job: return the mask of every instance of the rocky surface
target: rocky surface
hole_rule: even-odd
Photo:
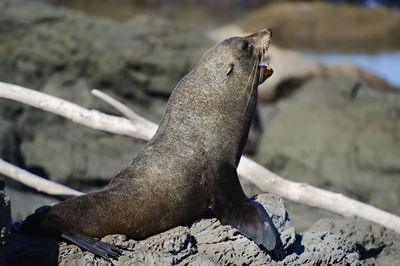
[[[394,232],[381,226],[357,217],[349,217],[351,218],[329,219],[322,219],[312,226],[309,231],[328,231],[354,243],[359,252],[362,264],[363,265],[400,265],[400,256],[399,252],[400,248],[400,234]]]
[[[309,2],[298,1],[288,2],[276,1],[276,2],[257,9],[247,14],[237,22],[241,26],[247,31],[252,32],[267,25],[274,30],[274,43],[284,47],[299,50],[312,51],[373,52],[398,49],[400,46],[400,30],[398,26],[400,23],[400,11],[395,8],[387,8],[381,7],[371,8],[360,6],[345,4],[334,4],[323,1],[307,1]]]
[[[75,245],[61,242],[54,238],[22,235],[14,233],[7,248],[6,257],[8,265],[53,265],[58,261],[58,265],[85,265],[89,264],[104,265],[156,264],[161,265],[198,265],[245,264],[259,265],[264,264],[281,265],[397,265],[400,261],[400,255],[398,251],[400,247],[400,234],[359,218],[322,219],[304,233],[296,234],[282,199],[271,194],[262,194],[254,198],[265,207],[279,233],[278,247],[274,251],[269,252],[243,236],[235,228],[221,225],[218,220],[211,215],[205,216],[189,226],[179,226],[141,241],[128,239],[123,235],[113,235],[105,236],[102,241],[114,244],[123,248],[123,255],[109,262],[81,249]]]
[[[122,235],[112,235],[104,237],[102,241],[115,244],[124,248],[123,255],[116,260],[111,261],[116,265],[141,264],[195,265],[248,264],[258,265],[268,263],[275,265],[307,264],[311,265],[320,264],[337,264],[358,265],[361,261],[360,251],[364,246],[359,247],[353,242],[346,239],[338,233],[329,232],[321,225],[322,229],[314,228],[301,235],[295,233],[295,229],[290,223],[289,216],[281,198],[268,194],[262,194],[255,199],[262,204],[270,215],[280,235],[280,240],[277,249],[272,252],[268,252],[240,234],[237,230],[229,226],[222,226],[217,219],[212,217],[203,218],[188,226],[180,226],[141,241],[127,239]],[[102,264],[112,264],[95,256],[89,252],[83,251],[78,247],[64,242],[60,244],[58,260],[60,265],[83,265],[95,263]],[[8,259],[14,263],[22,263],[17,258],[15,248],[26,251],[30,249],[23,246],[29,243],[25,237],[25,241],[21,247],[14,244],[8,251]],[[31,244],[27,245],[32,248],[32,242],[41,241],[36,238],[31,238]],[[387,235],[383,239],[377,241],[386,241]],[[390,237],[397,237],[391,234]]]
[[[5,265],[5,248],[8,243],[10,235],[11,219],[10,201],[8,197],[4,192],[4,183],[0,181],[0,265]]]

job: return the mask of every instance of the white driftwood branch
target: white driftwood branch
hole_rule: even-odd
[[[18,181],[41,192],[43,192],[52,195],[68,195],[75,196],[82,195],[83,193],[65,186],[43,178],[33,174],[27,171],[13,165],[1,159],[0,160],[0,173],[7,176],[12,177],[13,179]]]
[[[147,129],[147,128],[151,130],[144,130],[151,136],[155,134],[152,132],[155,132],[158,126],[154,123],[140,116],[134,112],[125,105],[108,95],[98,90],[94,89],[91,92],[92,94],[101,99],[112,106],[119,111],[135,125],[141,125],[141,128]]]
[[[264,191],[271,192],[288,199],[304,204],[329,210],[347,216],[356,215],[390,228],[400,233],[400,217],[381,210],[374,207],[349,198],[341,194],[331,192],[311,186],[311,185],[290,181],[282,178],[274,174],[265,168],[245,157],[242,157],[241,162],[238,168],[238,173]],[[35,106],[71,119],[69,108],[72,108],[73,112],[79,112],[84,121],[78,118],[80,124],[90,127],[118,134],[122,134],[147,140],[151,138],[156,130],[156,126],[151,128],[145,123],[136,126],[130,127],[124,124],[123,126],[115,122],[109,122],[119,117],[106,115],[96,111],[91,111],[61,99],[38,92],[31,92],[31,90],[17,86],[0,82],[0,97],[6,98]],[[123,127],[130,128],[130,130],[120,131],[118,127]],[[13,89],[13,93],[6,93],[6,89]],[[126,124],[127,119],[118,118]],[[63,106],[63,111],[58,107],[61,103]],[[99,124],[93,121],[103,121]],[[147,128],[140,129],[141,125]],[[47,100],[40,99],[42,97]],[[65,111],[69,115],[64,114]]]
[[[0,97],[24,103],[64,117],[82,125],[95,129],[106,131],[111,133],[129,136],[141,139],[147,140],[153,136],[157,128],[157,125],[147,120],[142,126],[141,121],[137,121],[137,124],[133,124],[126,118],[109,115],[100,112],[96,110],[89,110],[78,105],[56,97],[37,91],[29,89],[16,85],[0,82]]]
[[[264,191],[271,192],[290,200],[311,206],[324,209],[346,216],[358,216],[390,228],[400,233],[400,217],[372,206],[350,198],[338,193],[325,190],[306,184],[287,180],[273,173],[267,169],[253,161],[243,156],[238,168],[238,174],[244,177]]]

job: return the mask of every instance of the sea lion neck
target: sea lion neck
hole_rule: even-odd
[[[265,71],[266,67],[260,66],[260,60],[262,56],[269,48],[271,33],[268,29],[243,37],[235,37],[225,40],[208,50],[196,67],[179,82],[172,94],[169,101],[158,131],[154,138],[161,136],[175,139],[172,143],[176,146],[182,145],[187,146],[200,144],[206,151],[210,150],[232,154],[232,161],[237,164],[241,155],[244,145],[247,139],[249,128],[255,112],[257,101],[257,86],[273,73]],[[260,77],[263,73],[265,77]]]

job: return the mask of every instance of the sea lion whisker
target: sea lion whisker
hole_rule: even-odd
[[[263,81],[264,75],[264,71],[260,71],[260,73],[258,83],[259,84]]]
[[[246,91],[248,86],[254,71],[256,68],[258,64],[257,61],[258,57],[258,53],[257,52],[256,57],[254,63],[251,69],[251,71],[248,77],[248,79],[244,88]],[[246,106],[244,110],[245,111],[247,107],[247,103]],[[251,93],[250,94],[251,96]]]
[[[258,59],[256,58],[254,63],[253,65],[247,81],[245,86],[244,89],[246,91],[248,87],[249,83],[252,78],[253,73],[254,71],[256,76],[257,72],[257,71],[254,70],[258,67],[258,62],[257,64]],[[248,106],[249,100],[251,96],[252,92],[252,88],[254,84],[254,79],[253,77],[253,81],[251,85],[251,89],[245,107],[243,111],[244,114]]]
[[[255,63],[254,63],[250,76],[253,74],[253,69],[255,73],[254,72],[253,80],[251,86],[250,92],[247,100],[246,105],[243,112],[245,112],[247,108],[250,101],[253,90],[257,76],[257,71],[259,64],[261,60],[260,53],[258,51],[260,50],[257,50]]]

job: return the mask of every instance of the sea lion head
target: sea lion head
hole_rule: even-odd
[[[225,40],[224,42],[236,47],[236,51],[233,52],[233,59],[228,68],[227,75],[230,77],[235,74],[239,76],[247,76],[254,79],[252,86],[257,86],[265,81],[269,77],[272,75],[273,71],[269,66],[261,65],[263,56],[265,55],[268,50],[271,43],[272,31],[268,28],[244,37],[235,37]]]
[[[229,121],[232,126],[226,128],[240,140],[240,151],[246,140],[249,127],[253,118],[257,103],[257,87],[274,73],[269,65],[262,65],[263,58],[270,46],[272,33],[271,29],[265,29],[247,36],[229,38],[215,45],[206,52],[194,69],[179,82],[170,98],[161,127],[167,126],[163,122],[174,120],[180,124],[184,121],[195,123],[198,128],[198,123],[215,124],[214,129],[219,127],[221,120]],[[214,135],[221,134],[226,137],[229,132],[219,130],[214,130]],[[237,134],[233,132],[240,132],[244,134]],[[183,127],[186,132],[187,127]]]
[[[210,69],[219,75],[225,75],[227,79],[227,83],[237,84],[241,84],[241,81],[247,81],[246,88],[253,88],[264,82],[267,78],[271,76],[273,72],[270,66],[261,65],[263,61],[263,57],[268,50],[271,42],[272,33],[271,29],[267,28],[247,36],[241,37],[233,37],[225,40],[218,44],[207,52],[201,61],[206,63],[205,67]],[[213,60],[206,60],[209,58],[213,58]]]

